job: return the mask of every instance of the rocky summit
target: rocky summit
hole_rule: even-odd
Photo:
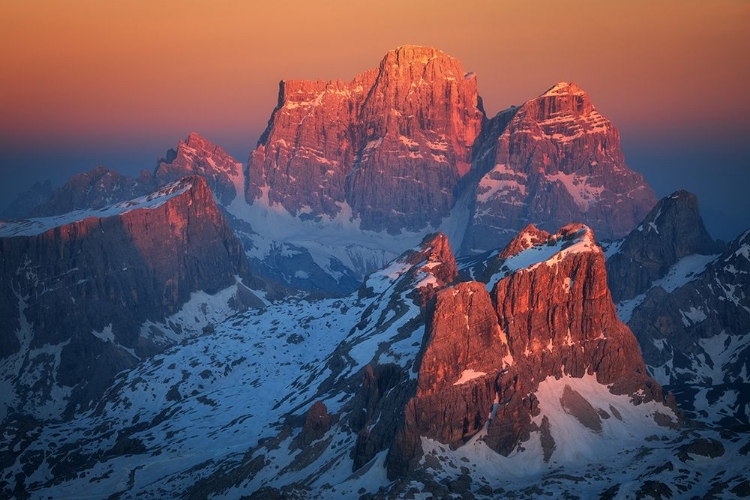
[[[532,222],[551,229],[574,220],[584,220],[605,238],[624,236],[655,205],[654,195],[641,176],[625,166],[617,129],[597,111],[586,93],[574,84],[560,83],[537,98],[487,119],[479,99],[476,74],[464,72],[460,62],[438,50],[424,47],[405,46],[389,52],[376,70],[367,71],[349,81],[281,81],[278,104],[248,164],[248,203],[280,204],[293,215],[306,218],[321,216],[334,218],[343,211],[360,222],[362,229],[395,233],[440,227],[463,194],[472,216],[463,250],[480,252],[507,242],[517,230]]]
[[[640,401],[662,401],[661,387],[648,376],[634,336],[618,318],[607,287],[603,253],[596,244],[591,229],[578,224],[565,227],[547,239],[506,258],[501,278],[493,276],[488,283],[467,282],[439,291],[429,320],[418,373],[416,394],[408,403],[404,425],[397,441],[399,453],[407,455],[398,457],[397,463],[411,463],[420,456],[419,435],[455,447],[467,442],[480,431],[489,449],[507,456],[538,427],[532,419],[540,414],[534,393],[546,378],[594,376],[598,383],[606,385],[613,394],[628,394]]]
[[[654,194],[641,175],[626,167],[620,144],[619,132],[611,122],[597,111],[586,92],[573,83],[560,82],[533,100],[500,113],[485,125],[484,140],[478,145],[474,165],[480,180],[473,188],[475,193],[471,220],[464,244],[464,251],[473,252],[489,250],[508,240],[513,233],[530,223],[550,231],[571,221],[584,221],[603,239],[623,236],[636,226],[656,202]]]
[[[348,205],[353,217],[361,220],[361,229],[392,232],[422,230],[429,224],[437,228],[455,203],[454,190],[459,179],[470,170],[472,146],[481,129],[483,117],[478,98],[476,77],[464,71],[459,61],[436,49],[412,46],[404,46],[387,53],[377,69],[364,72],[350,81],[281,81],[278,105],[248,164],[248,202],[264,199],[270,204],[280,204],[293,215],[334,217]]]
[[[241,177],[242,165],[228,154],[220,147],[193,132],[184,140],[179,141],[177,148],[168,150],[166,157],[158,160],[153,176],[157,185],[177,180],[188,175],[200,175],[206,180],[218,203],[222,205],[229,205],[238,194],[236,184]]]

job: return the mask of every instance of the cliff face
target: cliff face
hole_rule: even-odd
[[[240,244],[217,208],[210,190],[201,177],[187,177],[146,196],[104,210],[70,214],[69,221],[62,217],[7,224],[0,227],[0,308],[9,320],[0,327],[0,353],[7,362],[6,368],[15,366],[21,379],[29,378],[28,384],[19,381],[19,391],[29,390],[14,401],[2,401],[16,410],[32,413],[65,401],[69,410],[99,394],[121,369],[134,365],[139,358],[155,353],[159,348],[141,334],[141,326],[146,320],[157,321],[176,312],[198,289],[212,294],[234,284],[236,275],[248,275],[247,262]],[[32,382],[36,370],[49,370],[49,375]]]
[[[534,394],[539,384],[547,378],[594,376],[599,384],[608,385],[612,394],[629,394],[634,402],[662,400],[661,388],[647,374],[637,341],[626,325],[619,321],[607,285],[604,255],[595,242],[592,231],[583,225],[570,225],[543,239],[544,233],[531,228],[523,232],[500,255],[501,263],[488,283],[466,282],[438,291],[430,316],[419,366],[416,393],[406,405],[403,425],[391,450],[391,473],[396,474],[420,455],[419,436],[430,438],[454,447],[460,446],[482,429],[488,429],[484,441],[496,452],[507,455],[539,427],[531,421],[539,412]]]
[[[475,76],[465,74],[459,62],[438,50],[424,47],[405,46],[389,52],[376,70],[367,71],[349,82],[297,81],[281,82],[279,100],[267,129],[249,160],[247,199],[251,204],[266,196],[269,204],[280,204],[294,215],[319,215],[336,216],[347,202],[363,229],[393,232],[423,230],[429,223],[436,227],[454,204],[453,191],[459,178],[469,171],[471,159],[471,148],[480,131],[483,115],[479,105]]]
[[[747,396],[742,390],[735,392],[731,384],[747,384],[750,367],[750,232],[746,232],[730,244],[728,249],[721,254],[708,256],[694,255],[686,257],[682,262],[696,260],[701,264],[674,286],[656,284],[631,302],[637,302],[627,322],[643,346],[644,358],[661,383],[682,387],[695,385],[691,392],[713,388],[716,395],[726,391],[728,395],[720,401],[725,408],[724,416],[746,425],[750,419],[743,409]]]
[[[653,192],[641,176],[626,167],[621,149],[619,133],[612,123],[598,112],[585,92],[576,85],[562,82],[521,106],[500,113],[487,124],[475,158],[475,168],[481,177],[476,187],[475,205],[470,228],[463,245],[466,252],[489,250],[507,242],[517,231],[531,222],[548,231],[573,221],[584,221],[603,239],[625,236],[656,203]]]

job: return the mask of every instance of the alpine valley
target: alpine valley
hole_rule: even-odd
[[[742,498],[750,495],[750,230],[728,243],[712,239],[702,222],[696,197],[682,189],[659,201],[642,176],[625,165],[618,131],[576,84],[559,82],[529,101],[488,118],[479,95],[477,77],[447,54],[429,47],[403,46],[387,53],[378,66],[347,81],[283,81],[266,129],[245,164],[194,132],[135,179],[103,167],[73,176],[62,188],[39,183],[9,206],[0,227],[0,498],[104,498],[403,499],[453,498]]]

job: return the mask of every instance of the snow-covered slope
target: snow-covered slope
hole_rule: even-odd
[[[364,366],[369,363],[394,364],[407,369],[416,357],[422,337],[420,307],[409,297],[416,289],[433,287],[430,270],[421,259],[419,248],[369,277],[361,292],[343,300],[308,301],[302,298],[268,306],[266,310],[238,314],[215,326],[215,332],[191,339],[140,364],[137,368],[121,376],[97,406],[68,423],[35,428],[32,432],[13,431],[14,422],[8,423],[4,441],[17,457],[3,474],[11,490],[21,487],[35,496],[74,497],[83,493],[95,496],[123,492],[148,496],[175,497],[204,489],[216,494],[226,489],[230,497],[270,484],[309,483],[321,487],[326,482],[342,480],[350,475],[353,461],[349,453],[357,437],[342,420],[325,438],[326,450],[312,451],[299,446],[299,424],[314,401],[323,401],[330,413],[340,415],[345,404],[352,405]],[[20,485],[16,474],[42,450],[53,450]],[[70,449],[75,449],[76,460],[70,461]],[[378,479],[372,492],[384,483]]]
[[[231,498],[255,494],[276,494],[291,498],[355,498],[369,494],[376,498],[448,497],[469,492],[477,498],[494,498],[500,495],[632,495],[654,491],[704,495],[719,484],[721,492],[741,488],[748,445],[740,436],[708,430],[678,430],[672,410],[654,401],[634,405],[632,395],[615,395],[593,375],[546,377],[531,394],[538,410],[532,421],[536,429],[507,456],[498,455],[486,445],[486,429],[456,449],[427,438],[421,438],[422,455],[414,472],[399,481],[388,477],[386,466],[390,446],[408,395],[414,393],[431,297],[455,275],[455,267],[445,249],[445,237],[429,239],[369,277],[361,289],[347,298],[315,300],[295,298],[231,316],[199,336],[187,339],[121,375],[98,403],[65,424],[41,424],[26,420],[10,420],[3,429],[4,468],[1,479],[4,493],[24,491],[33,498],[75,498],[83,496]],[[585,230],[536,264],[554,263],[561,251],[587,251]]]

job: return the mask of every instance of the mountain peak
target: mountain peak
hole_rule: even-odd
[[[348,203],[354,219],[360,219],[361,229],[397,234],[403,231],[422,231],[429,226],[437,227],[450,213],[458,180],[471,170],[472,149],[485,117],[479,102],[476,78],[467,75],[459,61],[434,48],[405,45],[387,52],[378,67],[362,73],[349,82],[290,80],[280,84],[279,102],[249,162],[246,199],[284,207],[294,217],[304,210],[334,219]]]
[[[654,194],[641,175],[628,169],[621,149],[619,132],[609,120],[598,112],[587,93],[574,83],[559,82],[537,97],[498,115],[486,123],[487,138],[476,151],[474,169],[484,173],[480,180],[475,213],[462,247],[477,253],[499,247],[507,242],[512,232],[499,232],[496,228],[521,228],[532,222],[538,223],[542,229],[551,230],[571,221],[587,221],[602,239],[621,238],[637,225],[656,202]]]
[[[713,241],[706,229],[699,212],[698,198],[693,194],[684,190],[679,190],[671,195],[661,199],[646,216],[641,224],[624,238],[616,253],[612,254],[608,261],[610,284],[616,302],[634,297],[648,289],[653,281],[666,275],[669,269],[681,259],[694,254],[705,255],[721,253],[722,246]]]
[[[554,85],[541,95],[541,97],[548,96],[576,95],[588,95],[578,85],[574,83],[570,83],[562,81]]]
[[[185,140],[179,142],[191,147],[204,149],[213,150],[218,147],[197,133],[195,132],[190,132]]]
[[[699,207],[698,199],[696,195],[684,189],[679,189],[671,194],[662,201],[665,203],[672,203],[676,202],[688,207],[695,212],[698,213],[699,210],[698,205]]]
[[[153,175],[159,184],[179,179],[185,176],[196,174],[206,178],[216,198],[224,204],[228,204],[235,198],[237,191],[234,184],[235,180],[241,173],[242,166],[221,148],[195,132],[190,132],[186,139],[179,141],[177,148],[168,150],[165,158],[159,158]]]
[[[426,235],[418,247],[404,255],[403,262],[413,265],[424,263],[420,268],[420,271],[432,275],[441,282],[445,284],[453,282],[458,274],[457,266],[454,255],[450,247],[448,239],[446,235],[438,232]]]
[[[386,61],[394,56],[398,64],[411,64],[418,62],[425,64],[432,59],[441,58],[454,59],[438,49],[429,46],[409,45],[402,45],[388,52],[383,60]]]
[[[523,229],[522,229],[516,237],[504,248],[498,256],[501,259],[506,259],[523,251],[534,246],[541,245],[547,242],[551,235],[546,231],[538,229],[534,224],[530,224]]]

